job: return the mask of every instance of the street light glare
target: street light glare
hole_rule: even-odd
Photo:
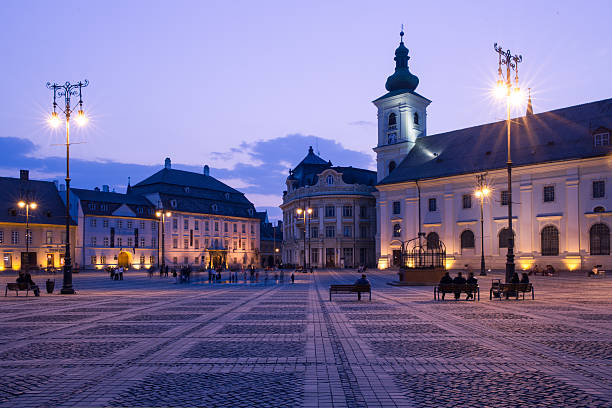
[[[37,203],[33,202],[29,204],[29,205],[31,209],[36,209],[37,207]]]
[[[26,205],[27,204],[23,201],[19,201],[17,204],[19,208],[24,208]]]
[[[308,208],[307,211],[308,214],[312,214],[313,211],[312,208]]]
[[[161,211],[157,211],[156,213],[156,217],[161,217],[162,216],[162,212]]]
[[[524,100],[524,95],[521,89],[517,87],[512,90],[512,91],[510,95],[510,100],[512,105],[516,106],[522,104]]]
[[[298,215],[301,215],[303,211],[303,209],[299,208],[296,210]]]
[[[167,211],[165,215],[167,216],[165,217],[169,217],[173,214],[172,213],[168,211],[168,213]]]
[[[482,191],[482,193],[485,197],[489,195],[490,191],[490,189],[486,187],[484,187]]]
[[[506,96],[507,92],[507,87],[503,82],[502,80],[498,80],[494,89],[494,93],[497,98],[502,98]]]
[[[79,126],[84,126],[86,125],[88,120],[83,110],[79,110],[77,116],[76,121]]]
[[[53,128],[57,128],[60,124],[60,120],[58,114],[55,112],[53,112],[49,118],[49,125]]]

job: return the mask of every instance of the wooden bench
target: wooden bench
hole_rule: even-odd
[[[16,296],[18,296],[19,291],[26,291],[26,296],[28,296],[29,295],[30,285],[26,283],[12,283],[10,282],[6,284],[5,294],[5,298],[6,297],[9,290],[11,291],[15,291],[16,292]]]
[[[440,300],[440,294],[452,294],[456,293],[477,294],[473,298],[474,302],[476,299],[480,300],[480,295],[479,288],[478,284],[455,284],[451,283],[449,284],[440,284],[434,287],[434,300]]]
[[[332,299],[332,293],[369,293],[369,299],[371,302],[371,285],[367,285],[345,284],[332,284],[329,289],[330,293],[330,302]]]
[[[490,292],[490,298],[491,300],[494,296],[500,299],[503,297],[507,297],[516,295],[516,299],[519,300],[519,294],[522,293],[523,301],[525,298],[525,293],[531,292],[532,300],[534,300],[534,289],[532,283],[499,283],[491,287]]]

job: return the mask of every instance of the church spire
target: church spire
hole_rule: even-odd
[[[409,55],[409,51],[404,44],[403,39],[404,33],[402,24],[402,29],[400,33],[400,43],[395,52],[395,57],[394,59],[396,63],[395,71],[393,75],[389,76],[385,85],[386,89],[391,92],[393,91],[404,90],[408,92],[413,92],[418,85],[419,81],[418,77],[410,73],[408,66]]]
[[[528,88],[529,93],[527,109],[526,114],[526,116],[532,116],[534,115],[532,103],[531,96],[531,88]]]

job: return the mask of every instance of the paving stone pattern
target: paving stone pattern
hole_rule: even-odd
[[[354,282],[359,274],[350,270],[325,270],[310,274],[296,274],[296,283],[209,284],[196,278],[191,284],[175,284],[173,277],[151,279],[143,272],[130,272],[123,281],[110,281],[107,274],[89,271],[73,276],[77,296],[41,293],[41,297],[0,297],[0,408],[27,407],[482,407],[612,407],[612,276],[594,280],[576,273],[552,277],[533,277],[537,300],[490,300],[484,295],[479,302],[449,300],[434,302],[431,287],[395,287],[386,284],[396,278],[394,271],[367,271],[373,286],[373,299],[357,301],[355,294],[339,294],[329,301],[329,284]],[[485,294],[492,280],[503,277],[501,271],[478,280]],[[0,286],[16,278],[7,272],[0,274]],[[34,281],[43,283],[47,276],[35,275]],[[62,287],[59,275],[55,287]]]

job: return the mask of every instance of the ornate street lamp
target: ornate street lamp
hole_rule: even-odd
[[[507,171],[508,197],[508,228],[510,235],[508,243],[505,280],[508,284],[515,272],[514,253],[514,233],[512,225],[512,184],[511,170],[512,166],[511,155],[511,133],[510,110],[511,104],[518,104],[522,99],[521,91],[518,85],[518,64],[522,62],[522,55],[513,55],[509,49],[505,51],[495,43],[493,48],[499,56],[498,69],[498,79],[495,90],[498,97],[506,97],[507,119]],[[503,64],[506,68],[505,79],[502,69]],[[515,74],[513,81],[512,77],[512,70]]]
[[[71,116],[74,111],[70,104],[71,96],[79,96],[77,116],[75,120],[79,126],[83,126],[88,122],[83,109],[82,92],[82,88],[88,86],[88,80],[83,80],[85,81],[72,84],[68,82],[62,85],[47,83],[46,86],[53,91],[53,111],[49,119],[50,125],[55,128],[61,124],[61,120],[57,112],[58,108],[64,114],[66,127],[66,227],[65,257],[63,283],[61,294],[74,294],[75,292],[72,283],[72,265],[70,253],[70,189],[69,156],[70,142],[69,133]],[[57,103],[57,99],[64,98],[64,109]]]
[[[29,215],[30,209],[34,210],[38,207],[36,202],[32,202],[20,200],[17,204],[19,208],[25,208],[26,210],[26,238],[25,236],[26,242],[26,251],[28,262],[29,260],[29,244],[30,240],[29,221]]]
[[[309,216],[313,212],[312,208],[305,208],[307,209],[298,208],[296,211],[298,215],[298,216],[302,216],[304,225],[304,241],[303,262],[303,266],[305,272],[306,270],[306,246],[307,230],[306,217],[307,213]]]
[[[483,211],[484,201],[486,197],[490,194],[490,189],[486,185],[486,174],[477,175],[478,186],[475,192],[475,196],[480,199],[480,213],[481,235],[481,269],[480,276],[486,276],[485,266],[484,243],[484,229],[483,222],[484,224]]]
[[[161,226],[160,230],[161,234],[161,240],[158,240],[158,257],[161,252],[161,261],[157,260],[160,266],[160,271],[163,271],[165,268],[165,221],[166,217],[169,217],[173,214],[169,211],[163,211],[163,209],[158,209],[156,212],[156,217],[160,219]],[[161,251],[159,246],[161,245]]]

